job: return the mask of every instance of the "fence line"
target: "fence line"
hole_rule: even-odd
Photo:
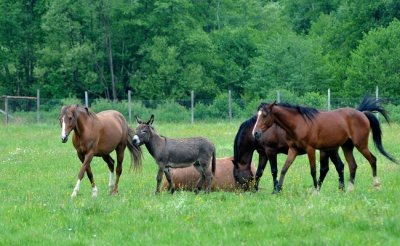
[[[195,99],[195,92],[191,91],[190,100],[132,100],[132,93],[129,89],[127,93],[127,103],[123,101],[119,102],[106,102],[105,100],[97,99],[91,105],[88,91],[84,91],[84,102],[86,106],[95,106],[96,112],[107,109],[115,109],[126,115],[130,123],[132,123],[133,110],[137,114],[155,110],[159,107],[171,107],[167,110],[172,111],[170,118],[178,118],[183,121],[188,121],[192,124],[197,120],[221,118],[231,120],[234,118],[242,118],[250,116],[255,110],[261,101],[254,100],[250,102],[246,102],[241,99],[233,100],[231,90],[228,90],[226,95],[221,98],[228,98],[222,100],[217,98],[213,100]],[[8,124],[11,118],[15,123],[19,119],[24,118],[24,114],[29,115],[29,112],[34,113],[33,106],[30,102],[17,104],[20,101],[36,101],[36,117],[30,117],[36,119],[37,123],[43,122],[47,119],[44,115],[48,117],[57,118],[55,114],[59,114],[59,107],[63,104],[81,104],[80,101],[72,103],[70,99],[51,99],[47,100],[40,97],[40,91],[38,88],[36,97],[12,96],[2,96],[1,99],[4,100],[4,110],[0,109],[0,114],[4,114],[5,118],[5,123]],[[337,107],[350,106],[354,102],[354,98],[332,98],[330,89],[327,90],[326,102],[322,104],[324,97],[319,97],[320,103],[317,107],[323,109],[331,110],[333,104]],[[270,98],[266,102],[275,100],[280,103],[283,95],[279,89],[276,93],[276,98]],[[376,85],[375,92],[375,97],[379,100],[379,89]],[[286,99],[294,100],[293,95]],[[47,113],[54,110],[53,114]],[[317,105],[306,105],[315,107]],[[221,105],[227,105],[222,108]],[[143,109],[138,108],[140,105]],[[22,104],[27,108],[23,108]],[[20,114],[17,112],[25,112]],[[244,113],[238,111],[245,111]]]

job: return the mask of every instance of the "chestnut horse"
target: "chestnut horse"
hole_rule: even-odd
[[[252,131],[256,122],[257,116],[253,116],[241,124],[234,140],[234,158],[233,162],[234,166],[234,174],[235,180],[247,188],[253,179],[254,175],[250,168],[250,164],[252,159],[253,153],[256,149],[259,155],[259,161],[257,171],[255,177],[254,190],[258,191],[259,181],[263,174],[264,169],[269,159],[270,162],[270,166],[273,179],[273,185],[274,193],[278,183],[277,178],[277,154],[287,154],[289,149],[286,132],[280,127],[278,125],[274,124],[264,132],[262,134],[256,141],[252,134]],[[329,157],[335,166],[339,177],[339,189],[344,190],[344,165],[339,156],[338,149],[335,149],[330,151],[320,151],[320,160],[321,164],[320,169],[320,177],[318,181],[319,188],[321,186],[329,169]],[[305,150],[300,150],[299,154],[305,154]]]
[[[367,159],[371,166],[374,186],[380,185],[376,169],[376,157],[372,154],[368,148],[369,132],[372,131],[373,140],[380,153],[395,163],[397,161],[383,149],[382,142],[382,134],[379,121],[372,112],[378,112],[382,114],[388,123],[389,121],[386,111],[379,103],[379,101],[367,96],[366,96],[360,104],[357,109],[349,108],[342,108],[331,111],[319,111],[313,108],[304,107],[287,104],[281,104],[273,103],[261,106],[258,112],[258,118],[253,130],[253,134],[257,140],[262,136],[262,132],[273,126],[274,122],[286,131],[289,140],[288,143],[289,147],[288,154],[284,167],[282,168],[277,190],[281,190],[287,170],[301,150],[305,150],[308,156],[315,190],[318,191],[319,187],[316,179],[315,154],[316,149],[331,151],[341,146],[349,166],[350,176],[349,191],[353,190],[357,165],[353,155],[353,150],[355,146],[363,156]]]
[[[147,122],[143,122],[136,117],[138,124],[139,124],[136,129],[136,134],[133,139],[134,144],[138,146],[144,144],[149,152],[155,160],[159,168],[156,180],[157,180],[157,184],[155,194],[159,193],[163,174],[164,173],[169,184],[169,189],[171,193],[174,193],[174,185],[171,180],[170,168],[183,168],[193,165],[201,176],[196,185],[195,192],[197,195],[205,182],[205,192],[209,193],[211,185],[212,176],[215,172],[216,161],[215,156],[215,145],[205,138],[201,137],[197,137],[178,139],[169,138],[159,135],[153,127],[154,115],[151,115],[150,119]]]
[[[233,157],[226,157],[222,158],[216,158],[216,167],[215,174],[212,180],[211,186],[211,190],[226,191],[234,191],[239,190],[243,187],[238,183],[236,182],[233,176],[233,167],[232,163]],[[200,177],[200,173],[192,166],[184,168],[171,168],[171,179],[176,189],[187,190],[195,190],[197,181]],[[168,185],[169,185],[167,181],[163,181],[163,189],[167,189]],[[250,164],[252,172],[255,172],[255,166]]]
[[[102,157],[107,164],[110,172],[109,181],[109,186],[110,194],[117,194],[119,181],[122,170],[122,164],[124,157],[125,148],[128,147],[131,155],[132,164],[136,167],[140,166],[142,153],[139,147],[133,145],[132,140],[134,134],[133,130],[128,125],[123,115],[116,111],[112,110],[104,111],[96,114],[92,112],[86,107],[75,105],[71,106],[63,106],[61,110],[60,123],[62,129],[61,134],[61,139],[63,143],[67,142],[70,132],[74,131],[72,141],[82,165],[78,177],[78,181],[70,197],[75,197],[80,189],[80,184],[85,172],[90,180],[92,187],[92,196],[96,197],[98,192],[91,169],[90,164],[94,156]],[[114,172],[114,161],[110,155],[110,153],[115,150],[116,151],[117,161],[115,185],[113,180]]]

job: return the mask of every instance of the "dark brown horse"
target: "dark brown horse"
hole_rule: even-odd
[[[76,105],[72,106],[63,106],[61,110],[60,123],[62,130],[61,135],[61,139],[63,143],[67,142],[70,132],[74,131],[72,141],[82,165],[81,169],[78,175],[78,180],[71,196],[75,198],[80,188],[80,184],[85,172],[86,172],[92,186],[92,196],[96,197],[98,192],[91,169],[90,164],[94,156],[102,157],[109,167],[110,173],[109,184],[110,194],[114,194],[118,193],[118,185],[121,174],[125,148],[128,147],[131,155],[132,163],[136,167],[141,165],[141,151],[139,147],[133,145],[132,140],[134,134],[133,129],[130,129],[123,115],[116,111],[112,110],[104,111],[97,114],[92,112],[86,107]],[[110,153],[115,150],[116,151],[117,161],[115,185],[113,180],[114,172],[114,161],[110,155]]]
[[[173,193],[175,189],[171,179],[170,168],[183,168],[193,165],[199,173],[201,178],[198,180],[195,191],[196,195],[205,183],[205,193],[210,191],[212,176],[215,172],[216,164],[214,144],[202,137],[198,137],[178,139],[167,138],[159,135],[152,126],[154,119],[154,115],[152,115],[148,122],[143,122],[136,117],[139,125],[136,130],[136,134],[133,139],[134,144],[139,146],[144,144],[149,152],[155,160],[159,168],[156,180],[157,180],[157,184],[155,193],[159,193],[163,174],[164,172],[169,184],[170,193]],[[209,168],[211,163],[211,169]]]
[[[216,167],[215,174],[212,180],[211,186],[211,190],[226,191],[236,191],[242,188],[235,180],[233,176],[233,167],[232,163],[233,157],[226,157],[222,158],[216,158]],[[171,168],[171,179],[174,185],[175,189],[188,190],[194,190],[198,181],[200,177],[199,173],[194,166],[190,166],[183,168]],[[167,189],[169,185],[168,181],[163,181],[163,189]],[[252,172],[255,172],[255,167],[251,164],[251,168]]]
[[[258,191],[259,181],[263,174],[264,169],[269,159],[270,162],[270,166],[273,179],[273,184],[274,192],[278,183],[277,178],[277,154],[287,154],[289,148],[287,140],[287,134],[282,128],[275,124],[274,124],[259,136],[257,141],[252,134],[252,131],[256,122],[257,116],[253,116],[241,124],[234,140],[234,158],[233,162],[234,166],[234,178],[247,189],[253,179],[254,175],[250,168],[250,165],[254,151],[257,151],[259,155],[259,161],[257,171],[255,177],[254,190]],[[318,181],[319,188],[321,186],[329,169],[329,157],[334,164],[338,173],[339,179],[339,189],[344,189],[344,177],[343,173],[344,165],[339,156],[337,149],[330,151],[320,151],[320,160],[321,164],[320,169],[320,177]],[[306,152],[301,149],[299,154],[303,154]]]
[[[287,132],[289,149],[287,158],[284,167],[282,168],[277,190],[281,190],[286,172],[294,160],[301,150],[305,150],[309,158],[311,173],[315,189],[318,190],[318,184],[316,179],[315,154],[315,149],[325,150],[329,151],[341,147],[349,166],[350,176],[349,190],[353,190],[357,165],[353,155],[353,150],[355,146],[363,156],[367,159],[371,166],[374,186],[380,185],[376,170],[376,157],[372,154],[368,148],[369,133],[372,129],[373,140],[380,153],[395,163],[397,161],[383,149],[382,142],[382,134],[379,121],[372,112],[380,112],[389,123],[386,111],[379,103],[379,101],[369,97],[365,97],[357,109],[347,108],[342,108],[332,111],[319,111],[315,109],[287,104],[278,104],[274,103],[261,106],[258,115],[257,121],[254,128],[253,133],[256,139],[259,139],[264,131],[271,127],[274,123],[280,126]]]

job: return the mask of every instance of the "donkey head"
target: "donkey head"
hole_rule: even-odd
[[[152,128],[153,130],[152,126],[154,119],[154,115],[151,115],[150,119],[146,122],[141,121],[136,115],[136,119],[139,125],[138,125],[136,129],[136,133],[133,138],[133,143],[137,146],[139,146],[145,143],[148,143],[150,139]]]

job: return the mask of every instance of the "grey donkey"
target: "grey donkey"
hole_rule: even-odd
[[[137,116],[136,119],[139,124],[136,129],[136,134],[133,138],[133,143],[138,146],[144,144],[149,152],[155,160],[159,167],[157,178],[156,194],[160,192],[160,187],[163,174],[164,173],[169,184],[169,189],[172,195],[175,190],[173,183],[171,180],[170,168],[181,168],[193,165],[200,174],[200,178],[197,183],[195,191],[197,195],[205,183],[205,192],[209,194],[212,178],[215,173],[216,166],[215,149],[215,145],[205,138],[199,137],[176,139],[169,138],[159,135],[153,127],[154,115],[151,115],[150,119],[146,122],[141,121]],[[209,168],[211,162],[211,172]]]

